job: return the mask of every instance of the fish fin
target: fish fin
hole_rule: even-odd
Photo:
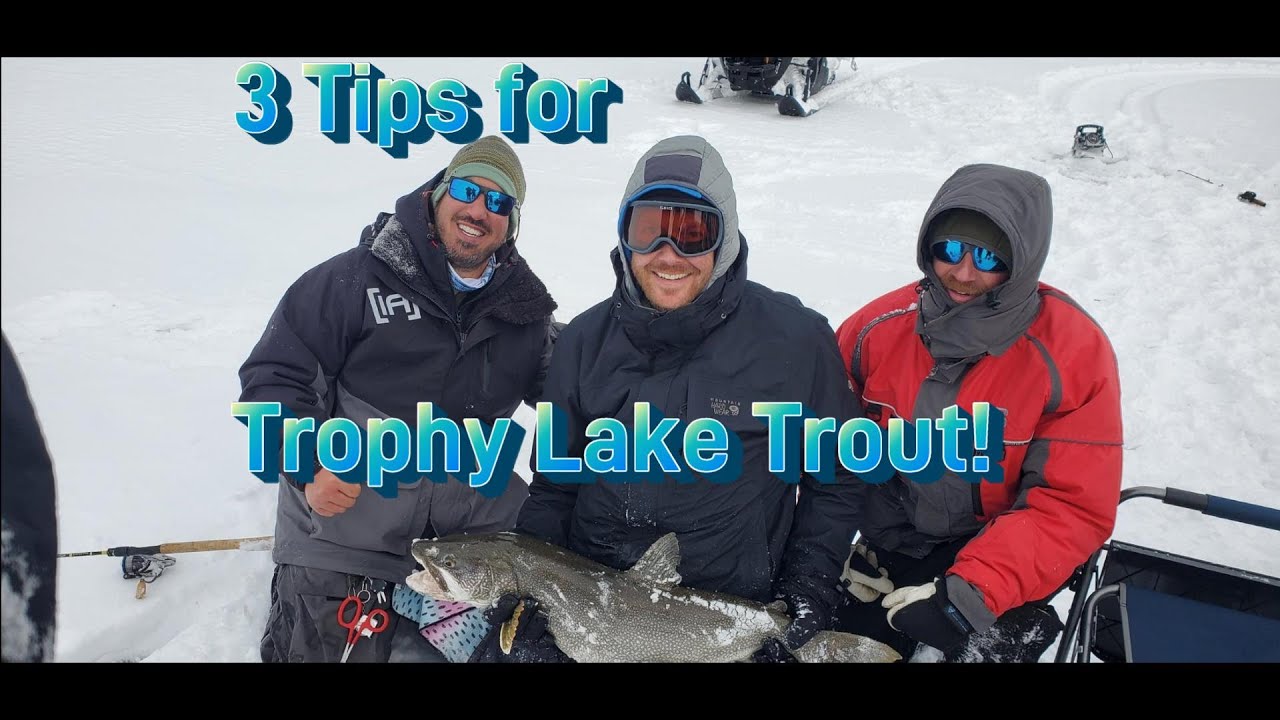
[[[655,542],[645,553],[625,574],[643,583],[664,586],[680,584],[682,578],[677,571],[680,560],[679,544],[675,533],[668,533]]]
[[[767,609],[781,613],[785,615],[789,610],[787,603],[783,600],[780,599],[775,601],[771,602],[766,605]]]
[[[501,651],[508,656],[511,652],[520,617],[524,609],[524,601],[520,600],[514,609],[511,618],[504,623],[500,629],[499,640]]]
[[[890,646],[864,636],[834,631],[820,631],[804,645],[793,651],[793,655],[802,663],[897,663],[903,660],[902,656]]]

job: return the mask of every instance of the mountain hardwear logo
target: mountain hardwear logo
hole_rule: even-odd
[[[401,309],[409,320],[415,320],[421,317],[419,308],[399,294],[393,294],[382,297],[380,288],[369,288],[367,291],[373,314],[377,324],[385,324],[390,322],[390,317],[394,315],[397,307]]]
[[[711,408],[714,415],[727,416],[737,417],[740,413],[740,402],[713,397],[710,398]]]

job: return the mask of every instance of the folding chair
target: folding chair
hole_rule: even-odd
[[[1269,576],[1114,540],[1103,545],[1077,571],[1070,585],[1075,593],[1055,661],[1087,663],[1093,656],[1105,662],[1280,662],[1280,579]],[[1122,491],[1120,503],[1136,497],[1158,498],[1167,504],[1195,510],[1207,515],[1280,531],[1280,510],[1224,498],[1171,488],[1137,487]],[[1098,564],[1105,552],[1105,563]]]

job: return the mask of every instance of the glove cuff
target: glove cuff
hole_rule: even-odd
[[[938,607],[942,616],[951,626],[954,630],[966,636],[974,632],[974,627],[959,608],[949,599],[947,592],[947,582],[944,580],[937,583],[938,589],[931,601]]]
[[[951,574],[946,576],[944,582],[940,583],[939,592],[945,591],[948,601],[962,614],[964,619],[973,629],[977,633],[984,633],[996,622],[996,615],[986,606],[982,592],[958,575]]]

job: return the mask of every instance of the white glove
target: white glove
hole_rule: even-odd
[[[902,630],[893,625],[893,617],[899,611],[913,603],[931,598],[936,594],[936,586],[934,582],[922,585],[906,587],[889,592],[882,601],[881,605],[888,610],[886,618],[890,626],[897,630]]]
[[[868,550],[865,544],[859,543],[852,547],[850,554],[845,563],[841,576],[841,584],[858,602],[872,602],[883,594],[894,592],[894,586],[888,577],[888,571],[878,565],[875,552]]]

